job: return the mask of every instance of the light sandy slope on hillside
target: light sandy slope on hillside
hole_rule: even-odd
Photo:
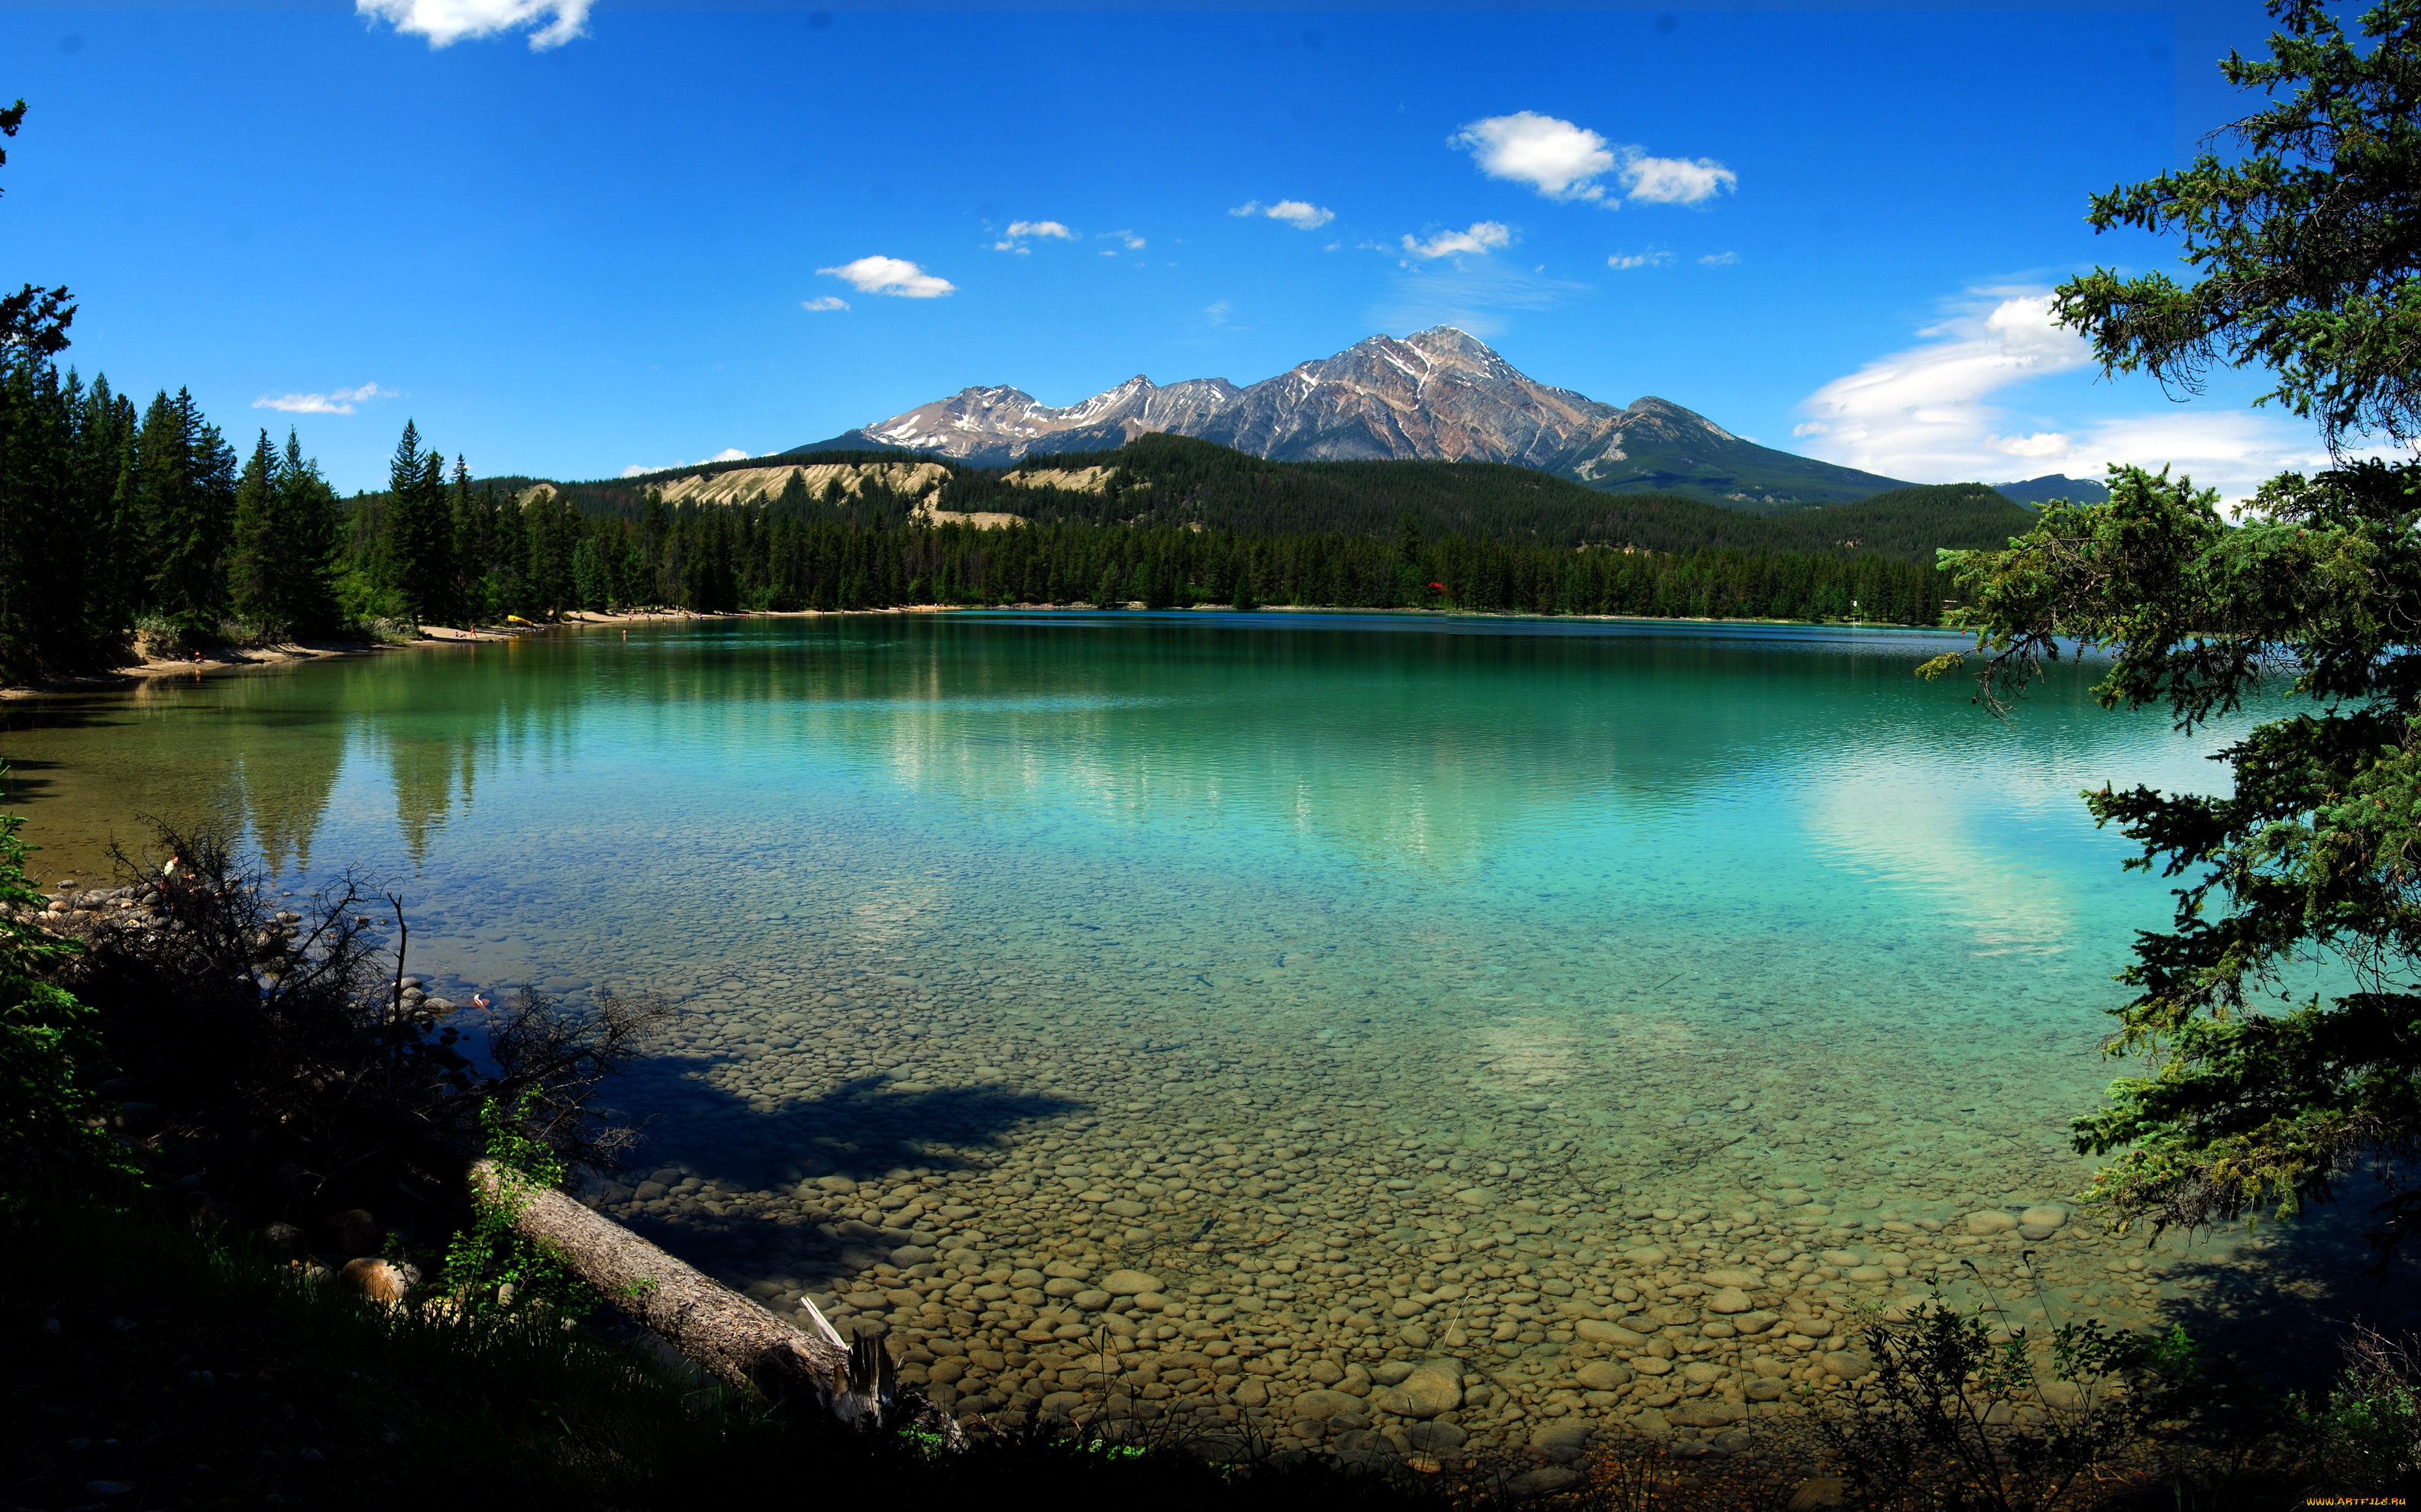
[[[696,475],[654,485],[665,503],[743,504],[761,498],[770,503],[785,491],[793,474],[800,475],[809,494],[820,498],[828,484],[837,481],[844,496],[859,493],[869,481],[878,482],[903,497],[918,498],[936,493],[948,479],[948,470],[936,462],[856,464],[826,463],[741,469],[714,475]]]
[[[1013,486],[1027,488],[1050,488],[1069,491],[1096,493],[1106,492],[1110,479],[1117,472],[1117,468],[1095,466],[1082,469],[1054,469],[1009,472],[1003,475],[1003,481]]]
[[[1026,518],[1012,513],[987,511],[958,511],[940,509],[929,499],[915,507],[912,512],[918,521],[930,524],[965,523],[980,530],[1002,529],[1027,523]]]

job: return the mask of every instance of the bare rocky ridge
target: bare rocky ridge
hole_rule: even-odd
[[[700,473],[652,484],[665,504],[739,504],[777,498],[795,477],[811,495],[820,498],[828,488],[836,487],[842,495],[855,496],[872,482],[909,499],[936,495],[948,479],[948,470],[936,463],[899,463],[786,465]],[[552,485],[539,485],[552,492]]]
[[[1624,408],[1537,382],[1468,333],[1443,325],[1400,338],[1382,335],[1243,389],[1218,378],[1158,386],[1141,375],[1072,406],[1052,407],[1011,386],[972,388],[798,452],[866,446],[919,450],[976,465],[1005,466],[1034,451],[1059,453],[1112,448],[1154,431],[1190,435],[1276,460],[1471,460],[1525,465],[1610,491],[1680,492],[1752,508],[1843,502],[1902,486],[1897,481],[1762,447],[1671,401],[1649,397]]]

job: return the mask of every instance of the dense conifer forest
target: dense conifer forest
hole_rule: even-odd
[[[1014,512],[1030,523],[992,531],[919,518],[918,504],[875,482],[812,492],[795,470],[780,491],[731,504],[664,503],[661,477],[559,486],[523,478],[476,479],[406,425],[383,491],[339,501],[290,432],[281,447],[264,431],[241,454],[181,390],[138,407],[100,377],[88,384],[22,334],[0,351],[0,673],[12,682],[103,666],[129,654],[139,632],[151,650],[332,633],[375,621],[456,623],[645,606],[708,612],[1028,603],[1421,608],[1537,614],[1938,621],[1948,589],[1930,561],[1935,547],[1994,544],[2025,528],[2033,513],[1976,484],[1904,490],[1849,506],[1755,516],[1683,499],[1613,497],[1516,467],[1424,462],[1275,464],[1185,438],[1150,437],[1112,453],[1057,457],[1023,468],[1113,468],[1106,488],[1043,488],[997,470],[953,468],[939,502],[945,510]],[[817,461],[899,462],[898,454],[816,458]]]
[[[813,491],[794,469],[781,486],[740,504],[663,504],[658,490],[678,478],[768,468],[764,459],[636,478],[558,485],[521,477],[451,484],[458,539],[497,539],[505,515],[519,511],[529,565],[470,550],[445,602],[483,615],[659,603],[699,611],[875,608],[899,604],[1232,604],[1737,617],[1939,620],[1945,585],[1931,564],[1935,548],[1997,544],[2029,527],[2034,514],[1977,484],[1903,490],[1849,506],[1757,516],[1684,499],[1614,497],[1514,466],[1423,462],[1275,464],[1199,441],[1158,435],[1112,452],[1039,458],[1012,472],[1110,468],[1106,488],[1041,488],[999,470],[953,467],[940,503],[945,511],[1015,513],[1031,523],[1008,531],[918,521],[915,501],[874,483]],[[365,551],[395,535],[380,522],[401,492],[359,501],[354,530]],[[900,453],[824,453],[814,463],[898,464]],[[419,495],[442,487],[430,474]]]

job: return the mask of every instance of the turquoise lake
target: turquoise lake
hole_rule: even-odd
[[[680,1009],[672,1039],[617,1095],[650,1129],[636,1167],[592,1183],[591,1199],[780,1309],[813,1299],[845,1329],[884,1329],[940,1395],[996,1412],[1117,1381],[1173,1409],[1268,1412],[1298,1437],[1388,1431],[1285,1415],[1288,1394],[1395,1359],[1456,1358],[1466,1375],[1460,1430],[1483,1444],[1541,1416],[1597,1413],[1683,1436],[1692,1401],[1769,1401],[1763,1383],[1825,1386],[1857,1315],[1940,1292],[2027,1320],[2143,1320],[2254,1271],[2267,1241],[2233,1233],[2148,1249],[2079,1217],[2018,1233],[1970,1214],[2041,1219],[2089,1179],[2064,1130],[2117,1070],[2097,1052],[2132,932],[2166,922],[2168,883],[2120,868],[2132,847],[2092,826],[2076,795],[2102,784],[2209,787],[2217,738],[2096,706],[2087,670],[2063,664],[2007,724],[1913,668],[1958,639],[1851,629],[1297,616],[947,614],[657,622],[282,667],[9,706],[0,737],[43,869],[91,868],[149,812],[242,830],[289,891],[349,865],[406,896],[414,971],[449,1001],[501,989],[659,993]],[[1145,1276],[1144,1306],[1101,1286],[1114,1270]]]

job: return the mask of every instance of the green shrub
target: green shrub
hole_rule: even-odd
[[[494,1096],[482,1099],[479,1117],[484,1155],[503,1169],[507,1177],[494,1192],[472,1192],[472,1220],[456,1231],[446,1248],[439,1289],[460,1308],[475,1316],[522,1309],[565,1317],[582,1317],[593,1312],[604,1300],[574,1275],[553,1247],[518,1232],[513,1224],[527,1203],[527,1192],[561,1189],[570,1168],[558,1153],[526,1130],[539,1112],[538,1088],[525,1088],[508,1110]]]
[[[2063,1505],[2086,1479],[2139,1457],[2156,1425],[2181,1411],[2183,1395],[2202,1374],[2202,1361],[2181,1329],[2161,1336],[2121,1333],[2091,1321],[2059,1327],[2045,1351],[2021,1330],[2004,1331],[1987,1323],[1986,1315],[1928,1302],[1902,1323],[1875,1320],[1860,1331],[1875,1368],[1851,1388],[1845,1410],[1820,1415],[1815,1426],[1869,1506],[1963,1512],[2041,1512]]]
[[[2305,1425],[2319,1441],[2332,1490],[2348,1493],[2410,1491],[2421,1474],[2421,1351],[2411,1335],[2396,1339],[2360,1326],[2346,1347],[2348,1363],[2328,1394],[2304,1411]]]
[[[341,639],[374,645],[399,645],[411,643],[421,639],[421,631],[416,622],[407,617],[391,617],[380,616],[368,616],[346,619],[340,632]]]
[[[140,654],[154,660],[180,659],[200,648],[199,643],[192,637],[189,629],[169,616],[154,613],[147,613],[137,616],[133,625],[137,648]]]
[[[51,935],[34,921],[47,901],[25,875],[28,848],[18,834],[24,820],[17,814],[0,812],[0,1171],[22,1174],[54,1161],[132,1173],[136,1167],[130,1152],[105,1131],[108,1105],[91,1088],[108,1064],[91,1012],[72,995],[42,978],[75,953],[72,944]]]

